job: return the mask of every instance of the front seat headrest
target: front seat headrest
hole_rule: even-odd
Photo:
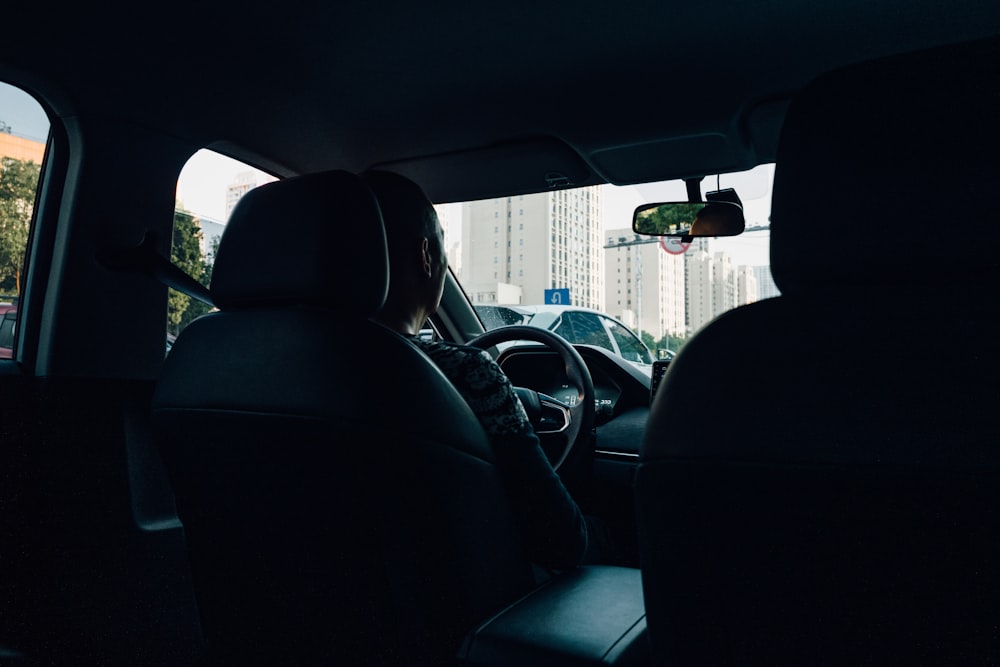
[[[379,208],[374,196],[357,175],[338,170],[307,175],[265,184],[245,194],[234,209],[221,239],[214,266],[210,290],[215,303],[222,311],[261,305],[304,304],[331,307],[361,317],[371,317],[384,303],[388,286],[388,264],[385,233]]]
[[[1000,103],[1000,43],[996,39],[939,48],[843,68],[820,77],[804,88],[790,106],[780,140],[776,163],[771,216],[771,263],[774,280],[784,295],[842,288],[851,284],[875,288],[886,284],[934,286],[945,276],[972,269],[992,275],[999,260],[995,248],[1000,239],[1000,199],[997,195]]]

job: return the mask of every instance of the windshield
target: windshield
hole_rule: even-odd
[[[601,346],[634,363],[648,365],[655,358],[670,358],[693,333],[726,310],[778,294],[771,277],[768,257],[770,197],[773,165],[767,164],[747,172],[706,177],[701,181],[703,197],[712,191],[734,188],[744,207],[747,231],[736,237],[695,239],[690,243],[634,234],[631,227],[634,208],[647,203],[686,200],[686,184],[681,180],[626,186],[604,185],[438,206],[452,269],[465,290],[487,330],[510,324],[526,324],[554,330],[573,342]]]
[[[634,208],[648,203],[686,200],[688,188],[681,180],[625,186],[603,185],[435,206],[444,231],[449,264],[487,330],[514,324],[536,326],[558,333],[573,343],[598,346],[647,370],[654,359],[670,359],[694,332],[726,310],[778,294],[770,275],[768,255],[770,198],[773,165],[767,164],[747,172],[706,177],[701,181],[702,198],[713,191],[733,188],[743,204],[747,231],[736,237],[695,239],[689,244],[678,239],[636,235],[631,229]],[[209,151],[199,151],[186,166],[178,185],[179,208],[175,218],[175,248],[179,243],[178,231],[196,227],[199,262],[184,269],[208,283],[217,238],[236,199],[254,186],[274,179]],[[172,291],[167,331],[174,334],[209,307]],[[217,175],[209,189],[202,169]],[[197,226],[178,224],[196,219]],[[202,199],[215,206],[211,211]]]

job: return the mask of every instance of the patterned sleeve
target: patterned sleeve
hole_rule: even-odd
[[[490,438],[533,433],[533,429],[521,401],[517,396],[509,379],[499,366],[485,350],[440,342],[419,341],[418,345],[429,355],[455,386],[477,416]]]
[[[589,540],[586,522],[580,509],[568,492],[543,452],[522,404],[509,379],[486,351],[477,348],[436,341],[414,340],[449,379],[476,414],[488,435],[516,517],[533,561],[549,568],[568,569],[578,565],[587,549]]]

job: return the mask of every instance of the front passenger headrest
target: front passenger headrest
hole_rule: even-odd
[[[1000,235],[1000,161],[1000,41],[991,39],[874,61],[830,72],[806,86],[792,103],[783,128],[776,161],[771,219],[771,266],[776,284],[785,295],[851,286],[866,288],[891,286],[914,291],[948,283],[957,272],[997,281]]]
[[[380,211],[373,194],[355,174],[338,170],[296,177],[263,185],[243,195],[233,211],[221,239],[214,266],[210,290],[216,305],[223,310],[263,305],[292,304],[335,306],[341,311],[362,317],[370,317],[382,307],[388,289],[388,263],[385,235]]]

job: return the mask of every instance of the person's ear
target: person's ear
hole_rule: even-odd
[[[433,276],[433,265],[432,258],[429,251],[429,240],[425,237],[422,241],[421,246],[422,268],[425,275],[429,278]]]

